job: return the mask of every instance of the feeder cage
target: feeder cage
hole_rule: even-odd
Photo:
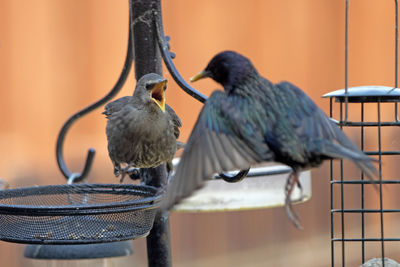
[[[392,173],[386,170],[398,162],[400,154],[400,146],[392,141],[398,139],[400,122],[397,116],[397,103],[400,99],[400,90],[392,87],[376,86],[361,86],[348,88],[346,105],[346,94],[344,89],[329,93],[323,96],[330,98],[330,115],[337,118],[337,122],[348,135],[359,137],[360,148],[368,155],[379,161],[377,180],[373,181],[362,174],[350,172],[351,168],[344,161],[336,162],[331,161],[331,247],[332,251],[331,266],[355,266],[359,266],[372,258],[397,258],[400,245],[400,230],[392,225],[395,220],[400,218],[400,209],[392,204],[395,196],[399,194],[398,185],[400,181],[398,173]],[[349,112],[346,120],[345,112],[346,108]],[[334,110],[338,104],[338,113]]]

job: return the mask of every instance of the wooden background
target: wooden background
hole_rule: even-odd
[[[128,0],[0,0],[0,176],[14,187],[33,185],[66,183],[57,167],[55,159],[55,145],[57,134],[65,120],[72,114],[103,96],[112,88],[120,73],[126,52],[128,25]],[[187,79],[204,68],[213,55],[225,49],[235,50],[249,57],[264,76],[273,81],[289,80],[302,88],[321,107],[328,113],[328,100],[320,98],[322,94],[344,87],[344,0],[206,0],[198,1],[170,0],[163,2],[163,14],[166,34],[171,36],[171,50],[178,54],[174,61],[182,76]],[[330,266],[329,163],[313,171],[313,196],[310,201],[296,207],[302,219],[303,231],[296,230],[288,220],[283,208],[227,213],[193,214],[171,214],[172,248],[174,266]],[[394,85],[394,1],[350,0],[349,85]],[[105,129],[106,120],[99,109],[75,123],[69,132],[65,145],[65,156],[68,167],[73,171],[81,171],[88,147],[93,147],[97,150],[90,182],[118,182],[113,176],[111,163],[107,155]],[[183,120],[182,141],[186,140],[202,105],[181,91],[166,71],[165,76],[170,80],[167,92],[167,101]],[[42,266],[50,262],[26,260],[22,257],[23,245],[0,242],[0,255],[4,266]],[[146,266],[145,240],[134,241],[136,255],[111,261],[113,266]],[[195,83],[196,88],[207,95],[220,86],[210,80]],[[360,249],[356,246],[346,257],[355,266],[360,263]],[[135,83],[132,73],[119,96],[132,94]],[[367,257],[380,257],[378,246],[369,248]],[[399,261],[399,247],[394,247],[387,255]],[[83,264],[107,264],[107,260],[79,262]],[[389,135],[389,144],[397,145],[396,135]],[[68,265],[72,262],[52,262],[54,266]],[[350,132],[355,140],[360,132]],[[390,198],[395,205],[399,199]]]

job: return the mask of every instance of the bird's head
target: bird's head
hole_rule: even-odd
[[[149,73],[141,77],[137,83],[134,93],[134,97],[138,97],[144,102],[150,103],[154,103],[165,113],[165,94],[167,79],[157,74],[153,73]]]
[[[214,56],[208,64],[206,68],[202,71],[190,79],[191,82],[197,81],[197,80],[208,77],[223,85],[225,90],[229,90],[233,86],[239,83],[249,75],[257,73],[255,69],[250,60],[243,56],[235,52],[231,51],[224,51]]]

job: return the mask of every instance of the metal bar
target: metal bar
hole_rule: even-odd
[[[380,238],[367,238],[363,239],[359,238],[349,238],[343,239],[339,238],[335,238],[335,239],[331,241],[338,242],[359,242],[363,241],[368,242],[382,242],[382,241],[386,242],[393,241],[395,242],[400,241],[400,238],[384,238],[383,240]]]
[[[343,121],[347,122],[348,118],[348,46],[349,26],[349,0],[346,0],[345,15],[345,120]]]
[[[156,216],[154,222],[153,227],[147,239],[148,267],[161,267],[172,266],[171,257],[170,240],[169,217],[169,212],[159,212]]]
[[[379,212],[386,213],[395,213],[400,212],[400,209],[363,209],[343,209],[345,210],[338,209],[334,209],[330,211],[334,213],[344,212],[342,213],[364,213],[362,212],[369,213],[381,213]]]
[[[388,155],[400,155],[400,151],[380,151],[382,152],[376,151],[365,151],[364,153],[368,155],[379,155],[383,156]]]
[[[349,122],[339,122],[339,126],[340,125],[348,127],[358,127],[362,126],[367,127],[373,127],[373,126],[377,127],[378,125],[378,123],[376,122],[351,122],[347,121]],[[380,126],[382,127],[387,126],[400,126],[400,121],[398,122],[395,121],[391,122],[381,122]]]
[[[344,213],[342,212],[341,215],[341,234],[342,238],[344,241],[345,236],[344,219]],[[342,182],[340,186],[341,190],[341,199],[340,203],[342,211],[343,210],[344,208],[344,185]],[[342,267],[346,266],[345,265],[345,242],[343,241],[342,244]],[[340,178],[343,183],[344,178],[343,167],[343,161],[341,158],[340,163]],[[340,121],[343,121],[343,103],[340,103]],[[339,127],[342,129],[342,126]]]
[[[334,184],[382,184],[400,184],[400,180],[382,180],[382,182],[378,181],[364,180],[348,180],[344,181],[338,180],[331,180],[331,183]]]
[[[399,52],[398,45],[399,38],[398,31],[398,0],[395,0],[395,86],[393,87],[398,88],[398,56]],[[396,103],[396,112],[397,110],[397,101]],[[397,113],[395,114],[397,115]],[[397,116],[395,117],[397,118]]]
[[[380,125],[381,115],[381,104],[379,100],[377,104],[378,114],[378,140],[379,158],[379,170],[378,168],[379,174],[379,179],[380,183],[379,188],[380,210],[381,210],[380,217],[380,221],[381,225],[380,226],[382,243],[381,241],[381,248],[382,266],[384,267],[385,265],[384,259],[385,257],[385,253],[384,234],[383,213],[383,202],[382,181],[382,164],[381,159],[382,161],[381,146],[381,129]]]
[[[158,46],[156,28],[154,21],[154,12],[161,12],[161,7],[160,0],[130,0],[130,6],[132,13],[132,21],[135,58],[135,75],[137,80],[144,75],[148,73],[155,73],[162,74],[161,56]],[[165,267],[172,266],[171,259],[170,245],[169,214],[167,211],[158,211],[151,231],[147,238],[148,267]],[[167,176],[165,164],[153,168],[140,170],[143,183],[157,187],[162,187],[167,181]]]
[[[398,43],[399,39],[398,34],[398,0],[395,0],[395,71],[395,83],[394,88],[398,88]],[[398,111],[398,104],[399,103],[395,102],[395,119],[398,123],[399,120]]]
[[[364,239],[365,237],[365,216],[363,211],[361,214],[361,238]],[[365,206],[365,196],[364,185],[362,182],[361,187],[361,209],[364,210]],[[366,242],[362,241],[361,248],[361,258],[363,264],[365,261],[365,243]],[[364,136],[365,132],[364,130],[364,126],[361,126],[361,150],[364,151]],[[364,103],[361,103],[361,122],[364,122]],[[364,181],[364,174],[362,171],[361,176],[361,180]]]
[[[153,227],[146,241],[148,258],[148,267],[172,267],[171,253],[170,240],[169,211],[159,211],[156,215],[154,222]],[[163,187],[167,181],[167,175],[166,168],[165,164],[156,168],[146,169],[140,169],[141,176],[144,182],[149,185],[159,188]]]
[[[333,243],[334,235],[334,215],[331,211],[331,265],[332,267],[334,266],[335,258],[334,241]],[[330,191],[330,207],[332,211],[334,207],[333,205],[334,201],[334,187],[332,182],[333,180],[334,175],[333,172],[333,160],[330,160],[330,178],[331,182]],[[329,115],[332,119],[333,115],[333,98],[330,98],[330,103],[329,101],[330,107],[330,113]]]

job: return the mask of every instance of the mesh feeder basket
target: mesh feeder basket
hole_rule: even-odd
[[[129,184],[73,184],[69,185],[57,185],[12,189],[0,191],[0,240],[19,243],[38,244],[82,244],[112,242],[139,238],[147,235],[152,227],[155,215],[161,196],[155,187]]]

